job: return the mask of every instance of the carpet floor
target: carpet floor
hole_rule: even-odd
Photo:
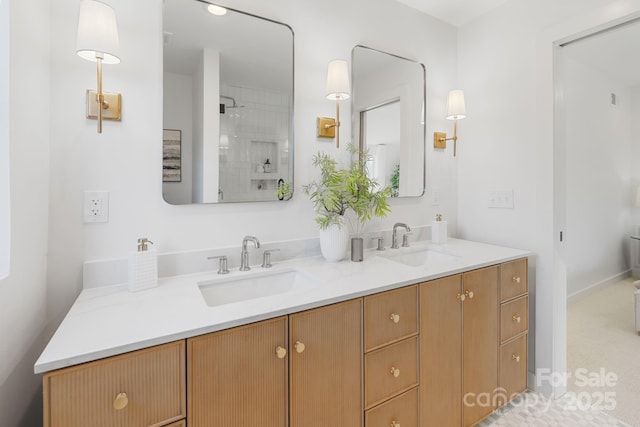
[[[580,402],[593,406],[633,427],[640,427],[640,337],[635,330],[634,306],[633,295],[636,289],[633,284],[634,278],[629,278],[578,297],[568,305],[568,371],[570,376],[568,380],[568,391]]]
[[[640,427],[640,336],[635,332],[633,295],[635,290],[633,277],[584,294],[576,298],[569,304],[567,313],[568,359],[567,394],[558,400],[549,400],[534,392],[526,393],[479,424],[480,427],[529,427],[556,426],[567,427],[578,426],[601,427]]]

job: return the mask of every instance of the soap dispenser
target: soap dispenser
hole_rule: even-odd
[[[129,253],[129,291],[133,292],[151,288],[157,286],[157,280],[158,276],[157,269],[157,251],[148,249],[148,244],[152,242],[146,238],[139,238],[136,252]]]
[[[272,166],[270,162],[269,158],[267,158],[263,166],[263,169],[265,173],[271,173],[272,169]]]
[[[432,221],[431,232],[431,239],[433,243],[440,244],[447,242],[447,222],[442,220],[442,215],[437,213],[435,221]]]

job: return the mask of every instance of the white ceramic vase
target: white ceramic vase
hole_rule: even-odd
[[[344,225],[331,224],[324,230],[320,229],[319,233],[321,252],[323,256],[327,261],[332,262],[342,261],[345,257],[349,241],[349,234],[346,226]]]

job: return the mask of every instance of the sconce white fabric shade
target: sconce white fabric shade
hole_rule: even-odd
[[[119,41],[115,11],[109,6],[101,2],[93,0],[81,0],[77,36],[77,54],[81,57],[88,60],[96,62],[101,53],[104,64],[116,64],[120,62]]]
[[[347,100],[350,96],[350,86],[348,66],[346,60],[332,60],[328,66],[326,91],[328,100]]]
[[[466,116],[466,108],[465,103],[464,94],[463,90],[453,90],[449,92],[447,104],[447,112],[446,119],[450,120],[459,119],[464,119]]]

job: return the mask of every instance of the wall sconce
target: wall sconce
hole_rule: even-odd
[[[317,137],[328,138],[336,138],[336,147],[339,148],[339,130],[340,126],[339,109],[339,101],[349,99],[350,95],[350,87],[348,66],[346,60],[332,60],[328,66],[326,91],[328,99],[336,101],[336,118],[317,117]]]
[[[453,137],[447,138],[446,133],[440,132],[434,132],[434,148],[446,148],[446,141],[453,140],[454,144],[454,150],[453,155],[456,156],[457,140],[457,120],[466,118],[466,109],[463,90],[453,90],[449,92],[447,104],[447,113],[446,120],[454,120]]]
[[[119,39],[115,12],[111,7],[101,2],[93,0],[81,0],[77,36],[77,53],[80,57],[97,63],[97,91],[89,89],[86,92],[86,118],[98,120],[98,133],[102,133],[102,119],[121,121],[121,94],[103,93],[102,88],[102,64],[116,64],[120,62],[119,55]]]

